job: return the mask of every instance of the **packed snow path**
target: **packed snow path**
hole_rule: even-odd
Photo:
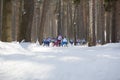
[[[16,42],[8,43],[6,43],[0,42],[0,80],[120,80],[120,43],[112,44],[108,44],[103,46],[89,47],[83,46],[79,46],[73,47],[75,46],[63,47],[43,47],[36,44],[28,43],[24,43],[20,44]]]

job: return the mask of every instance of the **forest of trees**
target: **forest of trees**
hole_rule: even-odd
[[[100,44],[119,42],[120,38],[120,11],[119,6],[120,8],[120,0],[0,0],[0,40],[4,42],[19,41],[20,43],[23,39],[27,42],[35,42],[38,40],[41,44],[43,39],[43,38],[50,37],[55,37],[59,34],[63,34],[62,35],[67,37],[67,38],[76,40],[77,39],[85,39],[88,43],[89,46],[95,46],[98,40],[99,42],[100,40]]]

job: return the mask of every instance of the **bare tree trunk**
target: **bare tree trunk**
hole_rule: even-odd
[[[115,31],[115,33],[113,33],[114,37],[116,42],[120,42],[120,0],[117,0],[116,2],[116,6],[114,3],[115,9],[116,7],[115,12],[115,17],[114,15],[115,18],[115,22],[114,20],[115,24],[113,27]]]
[[[12,40],[15,40],[16,28],[16,6],[17,8],[16,0],[12,0]]]
[[[102,0],[98,0],[97,2],[96,0],[96,8],[97,6],[96,10],[97,14],[96,12],[96,20],[94,21],[98,21],[96,23],[97,28],[96,29],[97,33],[96,31],[96,41],[99,41],[99,44],[102,40],[102,33],[101,35],[102,31],[102,26],[103,28],[102,23],[103,25],[102,20],[103,19],[101,19],[103,15],[102,14],[103,10],[102,12],[102,7],[101,6],[103,5],[101,1]]]
[[[20,22],[20,15],[19,17],[20,13],[20,8],[19,10],[20,6],[20,0],[12,0],[12,39],[13,41],[17,41],[18,33]]]
[[[3,0],[0,0],[0,39],[1,41],[2,33],[2,22],[3,10]]]
[[[76,15],[77,15],[76,23],[77,29],[77,39],[83,39],[84,34],[84,30],[83,19],[83,7],[82,3],[83,5],[82,1],[83,2],[82,0],[78,6]]]
[[[83,21],[84,33],[83,32],[84,37],[82,38],[86,39],[86,29],[87,25],[86,27],[87,20],[86,16],[87,18],[86,13],[86,1],[83,1],[83,7],[82,12],[83,10],[82,14],[83,12]]]
[[[69,17],[69,26],[68,24],[69,28],[68,30],[69,32],[68,31],[69,38],[73,39],[74,35],[73,36],[74,33],[73,28],[74,30],[73,23],[73,17],[72,13],[73,13],[71,1],[69,0],[68,3],[68,7],[69,11],[68,9]]]
[[[89,21],[90,19],[89,26],[89,44],[87,45],[92,46],[96,45],[96,41],[95,38],[96,40],[95,33],[95,21],[94,17],[95,19],[94,15],[95,17],[94,6],[95,8],[94,4],[94,0],[90,0],[89,5],[89,11],[90,9],[89,14]]]
[[[31,42],[31,36],[32,24],[33,20],[34,8],[34,0],[27,0],[29,1],[25,0],[25,4],[28,17],[27,29],[26,32],[25,37],[25,41],[30,42]]]
[[[48,0],[44,0],[43,3],[42,11],[40,23],[39,31],[38,35],[39,35],[38,39],[40,44],[42,44],[43,37],[44,29],[45,22],[46,18],[47,8],[49,1]]]
[[[34,13],[32,25],[31,36],[31,40],[32,42],[36,42],[38,39],[38,28],[40,25],[40,13],[41,3],[43,3],[37,0],[34,0]]]
[[[115,16],[116,17],[115,13],[117,12],[116,9],[116,3],[118,2],[114,1],[113,3],[112,14],[112,20],[113,24],[111,26],[111,42],[113,43],[117,42],[116,36],[117,34],[115,22],[116,22]]]
[[[104,0],[100,0],[101,8],[100,6],[101,11],[101,15],[100,13],[101,18],[100,21],[101,19],[100,23],[101,27],[100,26],[101,32],[100,31],[101,34],[101,43],[102,45],[105,44],[105,24],[104,26],[105,22],[104,12],[105,14],[105,12],[103,4],[104,4]]]
[[[0,40],[7,42],[5,41],[9,42],[7,41],[12,41],[11,30],[11,28],[12,24],[11,26],[12,20],[11,21],[12,11],[12,5],[11,7],[12,3],[12,0],[3,0],[3,15],[2,19],[3,17],[2,21],[3,19],[2,30],[2,39]]]
[[[85,30],[85,38],[87,42],[89,39],[89,2],[90,1],[86,0],[84,2],[84,7],[83,11],[84,9],[83,14],[83,18],[84,22],[83,22]]]
[[[110,24],[109,26],[110,22],[109,24],[110,20],[110,12],[105,12],[105,37],[106,43],[109,43],[110,41],[110,37],[109,39],[110,33]]]
[[[61,0],[59,0],[58,5],[58,35],[62,33],[62,12],[61,11],[62,9],[61,6],[62,8],[61,3],[62,3]]]
[[[32,22],[33,18],[34,6],[34,1],[32,0],[24,0],[23,4],[22,15],[22,19],[20,29],[19,37],[19,41],[23,40],[24,38],[26,42],[31,42],[31,34]]]
[[[21,27],[21,23],[22,23],[22,16],[24,12],[24,0],[19,0],[19,7],[18,7],[18,12],[19,14],[18,14],[18,31],[17,31],[17,41],[21,41],[26,38],[23,38],[24,35],[23,36],[21,31],[24,31],[23,27]],[[22,30],[23,29],[23,30]],[[24,34],[24,33],[23,34]]]
[[[98,32],[99,24],[98,26],[99,22],[99,2],[100,4],[99,0],[95,0],[95,10],[94,8],[95,13],[94,11],[95,17],[95,25],[94,23],[95,27],[95,31],[96,43],[99,39],[98,38]]]
[[[77,35],[77,27],[76,23],[77,17],[77,11],[78,5],[75,5],[74,12],[73,25],[74,37],[74,45],[76,45]]]

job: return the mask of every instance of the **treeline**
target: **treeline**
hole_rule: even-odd
[[[100,41],[100,44],[103,44],[113,42],[118,42],[120,38],[120,31],[119,24],[117,24],[120,19],[118,18],[120,14],[117,14],[117,11],[120,6],[119,6],[120,1],[118,0],[0,0],[0,40],[6,42],[17,41],[22,42],[20,41],[25,40],[27,42],[35,42],[38,40],[41,44],[43,39],[43,38],[50,37],[55,37],[59,34],[60,34],[69,38],[70,39],[74,39],[74,41],[77,39],[84,39],[88,42],[89,46],[93,46],[96,45],[97,41]]]

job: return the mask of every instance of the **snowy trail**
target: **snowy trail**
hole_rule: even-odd
[[[35,44],[23,44],[19,45],[18,43],[9,43],[11,44],[5,43],[0,43],[0,80],[120,80],[120,71],[119,73],[120,67],[120,44],[109,44],[104,46],[90,47],[92,48],[86,47],[80,47],[82,46],[74,47],[49,47],[42,47]],[[6,52],[5,50],[6,48]]]

